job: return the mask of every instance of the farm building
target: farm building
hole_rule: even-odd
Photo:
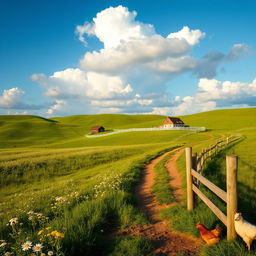
[[[184,127],[186,126],[184,122],[179,118],[175,117],[170,117],[168,116],[160,127],[163,128],[167,128],[180,127]]]
[[[94,134],[98,133],[106,131],[104,130],[106,129],[102,126],[94,126],[92,127],[91,128],[91,133]]]

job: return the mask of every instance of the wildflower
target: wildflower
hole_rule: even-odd
[[[0,245],[0,249],[1,248],[7,245],[7,243],[6,242],[2,242]]]
[[[33,246],[33,251],[36,252],[40,252],[42,250],[43,246],[42,244],[35,244],[37,245]]]
[[[46,227],[46,230],[48,230],[52,229],[52,227]]]
[[[41,235],[44,231],[45,230],[40,230],[37,234],[37,235]]]
[[[53,231],[49,234],[51,235],[58,239],[63,238],[64,237],[64,233],[62,233],[57,231]]]
[[[66,200],[62,197],[56,197],[55,200],[55,201],[59,202],[57,201],[62,201]]]
[[[9,220],[10,225],[13,225],[18,223],[18,218],[13,218]]]
[[[52,256],[54,254],[53,251],[48,251],[47,255],[48,254],[50,256]]]
[[[46,256],[46,254],[45,253],[41,253],[40,256]]]
[[[28,241],[26,241],[22,246],[22,250],[25,251],[29,250],[29,248],[30,250],[32,246],[32,242]]]

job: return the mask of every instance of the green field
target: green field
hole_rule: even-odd
[[[1,186],[0,193],[0,239],[9,241],[5,247],[0,247],[0,254],[12,250],[17,255],[30,255],[21,250],[21,245],[29,239],[33,244],[43,242],[45,252],[52,250],[57,255],[107,255],[150,255],[151,244],[141,237],[127,238],[114,237],[110,235],[115,231],[136,224],[143,224],[148,223],[146,217],[136,209],[134,195],[134,186],[139,181],[142,169],[152,158],[175,146],[198,146],[194,149],[199,152],[203,148],[214,143],[223,136],[236,135],[242,138],[240,142],[228,149],[228,153],[236,153],[239,157],[239,207],[250,221],[256,223],[256,215],[250,214],[256,210],[255,196],[256,190],[256,155],[255,151],[256,141],[256,108],[244,109],[221,110],[196,114],[182,117],[186,124],[193,126],[204,126],[209,130],[199,133],[184,131],[132,132],[90,139],[85,137],[91,126],[102,125],[108,130],[120,128],[154,127],[160,125],[166,117],[154,115],[85,115],[53,118],[49,119],[33,116],[0,116],[0,138],[1,144],[0,167]],[[181,218],[173,222],[173,228],[197,235],[194,223],[202,211],[201,219],[208,225],[212,225],[216,220],[213,214],[205,210],[204,205],[199,205],[197,210],[190,216],[181,206],[173,210],[178,212]],[[214,163],[209,163],[204,174],[220,186],[224,186],[219,179],[225,177],[225,168],[224,157],[227,152],[222,152]],[[203,251],[204,255],[229,255],[222,251],[227,247],[225,240],[218,245]],[[184,179],[185,171],[184,155],[177,161]],[[238,244],[229,244],[230,248],[241,248],[241,255],[247,255],[240,240]],[[6,226],[11,218],[18,218],[17,224]],[[64,234],[64,238],[57,238],[56,233],[50,234],[54,230]],[[163,216],[173,219],[173,212],[167,212]],[[162,182],[167,178],[163,177],[158,179]],[[42,234],[36,235],[40,229]]]

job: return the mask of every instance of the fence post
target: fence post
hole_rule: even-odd
[[[204,162],[203,157],[203,151],[202,149],[200,156],[201,154],[200,165],[200,170],[202,170],[203,164],[203,160]]]
[[[192,170],[193,168],[196,172],[197,170],[197,153],[193,153],[192,156]]]
[[[199,169],[198,170],[197,159],[197,153],[193,153],[192,156],[192,169],[196,171],[197,173]],[[196,193],[193,193],[193,199],[194,207],[198,206],[197,205],[197,197]],[[192,179],[194,183],[194,185],[195,183],[198,188],[199,186],[199,180],[193,177],[193,179]]]
[[[233,155],[227,155],[226,158],[226,169],[227,175],[226,173],[227,179],[227,239],[230,240],[234,239],[236,237],[236,233],[234,225],[234,216],[235,212],[237,209],[237,176],[238,160],[237,156]]]
[[[205,159],[206,152],[205,154],[205,149],[203,149],[203,158],[202,156],[203,160],[203,164],[205,162],[206,158]]]
[[[194,206],[193,198],[192,183],[192,177],[191,173],[192,163],[192,149],[191,147],[187,147],[185,150],[186,154],[186,166],[187,190],[187,208],[189,211],[193,210]]]

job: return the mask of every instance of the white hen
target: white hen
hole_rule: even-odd
[[[234,222],[235,220],[235,229],[238,235],[243,239],[246,244],[248,248],[249,251],[250,249],[250,247],[253,240],[256,239],[256,226],[255,226],[243,219],[242,214],[240,213],[235,213]]]

